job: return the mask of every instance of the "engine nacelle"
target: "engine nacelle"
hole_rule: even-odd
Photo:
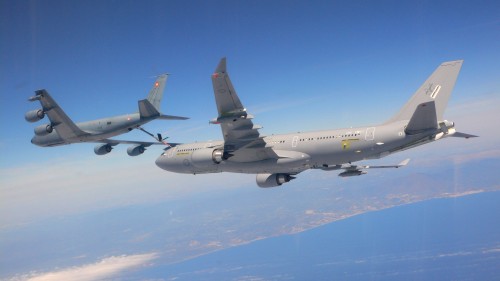
[[[100,145],[96,145],[94,148],[94,150],[95,154],[99,155],[103,155],[107,154],[112,151],[112,146],[109,144],[102,144]]]
[[[214,149],[206,148],[204,149],[196,150],[192,152],[191,157],[191,161],[193,165],[193,166],[200,167],[208,167],[216,165],[220,163],[224,160],[226,160],[223,150],[218,149]]]
[[[44,136],[49,134],[53,132],[53,128],[52,125],[48,124],[44,124],[46,125],[42,125],[35,127],[34,131],[35,135],[40,136]]]
[[[144,146],[142,145],[134,145],[136,146],[132,146],[128,148],[127,149],[127,154],[130,156],[136,156],[144,153],[145,149],[146,150]]]
[[[25,120],[32,123],[40,120],[44,118],[45,116],[45,114],[43,110],[41,109],[37,109],[35,110],[29,111],[25,113]]]
[[[257,174],[256,179],[257,185],[262,188],[266,188],[279,186],[295,178],[296,177],[290,176],[292,175],[279,173],[277,174]]]
[[[355,170],[351,171],[346,171],[339,174],[338,175],[338,176],[343,177],[359,176],[367,173],[366,171],[358,170]]]

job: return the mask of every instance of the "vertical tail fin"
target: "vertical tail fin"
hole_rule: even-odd
[[[419,105],[423,103],[434,101],[436,113],[437,121],[443,120],[443,114],[461,68],[463,60],[459,60],[455,61],[443,62],[420,87],[398,113],[385,123],[389,123],[401,120],[410,120]]]
[[[160,106],[162,98],[168,75],[169,74],[161,74],[163,75],[159,75],[148,95],[147,99],[154,107],[159,113],[160,111]]]

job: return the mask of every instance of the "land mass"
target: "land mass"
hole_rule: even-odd
[[[299,233],[334,222],[362,214],[436,198],[465,196],[471,194],[500,190],[499,175],[485,177],[483,167],[489,167],[490,171],[500,170],[500,160],[495,158],[468,162],[421,173],[416,169],[406,169],[397,174],[373,173],[367,176],[347,180],[339,179],[335,174],[315,172],[300,175],[307,179],[299,184],[264,190],[253,187],[239,188],[197,193],[185,199],[146,205],[137,205],[85,214],[46,220],[14,229],[2,230],[0,234],[4,238],[0,245],[5,253],[12,253],[0,256],[3,267],[0,278],[11,276],[20,272],[45,271],[49,268],[64,268],[94,262],[104,257],[145,253],[158,253],[154,264],[169,265],[181,262],[214,252],[268,238]]]

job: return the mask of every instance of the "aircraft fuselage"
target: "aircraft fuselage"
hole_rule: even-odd
[[[161,168],[168,171],[179,173],[188,173],[192,174],[226,172],[258,174],[263,173],[283,173],[294,174],[312,168],[332,170],[338,165],[368,159],[377,159],[388,155],[392,153],[433,141],[443,135],[440,130],[428,131],[413,135],[409,135],[405,133],[406,120],[401,122],[378,126],[286,134],[269,136],[264,138],[269,156],[275,153],[279,157],[266,157],[262,155],[255,155],[255,149],[241,150],[238,155],[219,162],[213,156],[214,151],[222,150],[224,146],[224,141],[200,142],[180,145],[166,151],[157,159],[156,164]],[[446,121],[448,130],[453,130],[453,123]],[[251,157],[255,157],[256,161],[250,161]]]
[[[75,123],[80,129],[88,134],[71,139],[62,139],[55,129],[49,134],[42,136],[34,136],[31,141],[33,144],[44,147],[58,146],[63,145],[80,142],[87,142],[96,141],[112,137],[126,133],[138,127],[155,119],[156,118],[141,118],[139,113],[133,113],[124,115],[105,118],[89,121],[79,123]]]

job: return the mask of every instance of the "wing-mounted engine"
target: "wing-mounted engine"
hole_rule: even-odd
[[[218,165],[219,164],[223,161],[228,159],[225,157],[224,151],[221,149],[206,148],[193,151],[191,155],[191,161],[193,166],[203,168],[214,166]]]
[[[44,112],[42,109],[34,109],[36,110],[29,111],[25,113],[25,120],[32,123],[36,122],[44,118],[45,117],[45,113]]]
[[[99,155],[103,155],[107,154],[112,151],[113,148],[111,144],[100,144],[95,146],[94,149],[95,154]]]
[[[130,156],[137,156],[141,154],[143,154],[146,149],[144,145],[134,145],[136,146],[132,146],[128,148],[127,149],[127,154]]]
[[[46,125],[42,125],[35,127],[34,131],[35,135],[40,136],[44,136],[49,134],[53,132],[53,126],[50,124],[44,124]]]
[[[295,179],[295,177],[290,175],[291,174],[278,173],[274,173],[276,174],[257,174],[256,179],[257,185],[262,188],[266,188],[280,186],[284,183],[286,183],[294,179]]]

